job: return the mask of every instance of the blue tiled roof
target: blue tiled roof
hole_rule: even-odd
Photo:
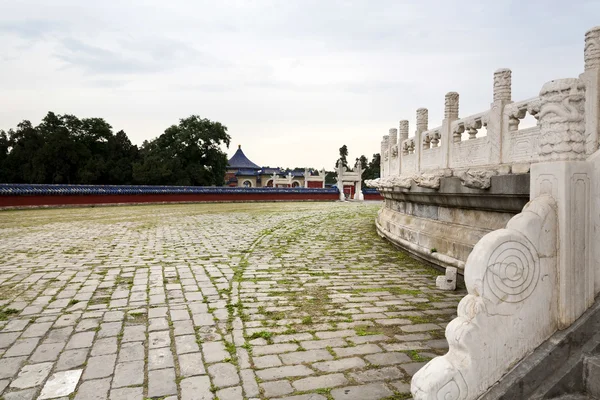
[[[255,176],[259,174],[259,171],[254,170],[250,169],[240,169],[234,174],[237,176]]]
[[[241,149],[240,145],[238,149],[233,156],[228,162],[228,166],[231,168],[248,169],[258,170],[262,168],[255,164],[247,158]]]
[[[185,186],[154,186],[132,185],[64,185],[30,184],[0,184],[0,196],[5,195],[23,196],[26,195],[107,195],[130,194],[210,194],[233,193],[299,193],[303,192],[318,193],[335,193],[335,189],[305,188],[259,188],[229,187],[225,186],[219,187]]]

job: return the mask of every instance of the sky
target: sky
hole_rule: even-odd
[[[415,128],[415,110],[420,107],[429,108],[429,127],[441,126],[445,92],[459,91],[461,117],[487,110],[492,100],[492,73],[499,68],[513,69],[513,100],[518,101],[537,96],[542,85],[551,79],[577,77],[583,70],[584,33],[600,23],[600,1],[476,0],[472,1],[392,0],[246,0],[193,1],[161,0],[100,1],[76,0],[0,0],[0,129],[8,130],[26,119],[37,125],[48,111],[85,117],[102,117],[117,130],[123,129],[135,145],[154,138],[181,119],[194,114],[226,125],[232,141],[226,152],[231,157],[239,145],[252,161],[263,166],[333,168],[341,145],[348,145],[350,160],[380,152],[381,138],[402,119],[409,119],[411,135]]]

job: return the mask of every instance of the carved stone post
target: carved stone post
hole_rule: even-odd
[[[575,78],[555,80],[547,83],[542,87],[540,94],[541,105],[539,114],[540,136],[540,160],[544,161],[565,160],[576,160],[585,159],[585,87],[583,81]]]
[[[399,163],[398,154],[398,147],[397,142],[398,130],[395,128],[389,129],[388,155],[389,153],[388,176],[397,175],[398,171],[398,161]]]
[[[444,120],[442,122],[442,128],[440,132],[442,152],[442,166],[449,169],[452,157],[452,144],[454,141],[452,130],[452,122],[458,119],[459,113],[459,94],[456,92],[448,92],[445,96]]]
[[[381,143],[380,164],[380,178],[384,178],[387,176],[388,170],[387,172],[386,167],[388,156],[388,143],[389,137],[388,135],[384,135]]]
[[[585,36],[584,58],[585,62],[585,72],[579,76],[584,81],[586,89],[586,98],[585,103],[586,117],[585,121],[586,127],[586,154],[590,155],[595,153],[599,147],[600,141],[600,29],[600,25],[588,31]],[[600,293],[600,246],[593,246],[591,259],[594,260],[595,280],[595,294]],[[594,226],[600,227],[600,204],[597,202],[592,205],[597,208],[593,210],[593,222]],[[600,198],[600,176],[595,176],[594,181],[594,193],[593,198]],[[600,243],[600,229],[593,229],[592,243]],[[592,161],[595,165],[595,171],[600,171],[600,157],[596,156],[592,156]]]
[[[511,95],[512,73],[510,69],[503,68],[498,70],[494,73],[493,90],[493,101],[489,113],[485,119],[486,122],[487,134],[490,145],[489,164],[500,164],[502,161],[502,152],[508,150],[503,149],[503,139],[508,137],[508,125],[504,125],[504,107],[512,102]]]
[[[585,127],[585,90],[583,81],[575,78],[550,81],[541,88],[539,117],[540,135],[540,158],[543,162],[531,165],[531,199],[546,194],[550,195],[556,200],[558,220],[558,307],[559,327],[564,328],[573,323],[594,302],[594,281],[595,275],[591,258],[592,252],[590,239],[592,234],[591,220],[593,168],[591,163],[582,161],[585,157],[584,135]]]
[[[398,175],[402,175],[402,165],[403,155],[408,154],[405,152],[403,142],[408,139],[409,131],[409,120],[399,120],[399,128],[398,151]]]
[[[584,81],[586,89],[586,154],[591,155],[598,149],[600,142],[599,134],[600,124],[600,25],[588,31],[585,36],[584,58],[585,64],[585,72],[579,76]]]
[[[408,139],[409,131],[409,121],[407,120],[402,120],[400,121],[399,122],[399,143],[401,143],[405,140]]]
[[[416,170],[418,173],[421,169],[420,166],[421,162],[422,144],[422,133],[428,129],[428,109],[424,108],[419,108],[416,112],[416,120],[415,145]]]

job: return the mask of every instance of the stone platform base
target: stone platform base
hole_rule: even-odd
[[[380,235],[418,258],[444,268],[451,266],[459,269],[459,274],[463,272],[465,263],[475,244],[487,233],[504,227],[510,218],[520,212],[529,199],[529,174],[494,176],[489,190],[473,189],[462,186],[458,178],[442,178],[439,190],[422,188],[415,185],[409,189],[392,188],[380,190],[385,199],[384,207],[380,210],[375,224]]]

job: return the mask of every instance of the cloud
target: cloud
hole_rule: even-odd
[[[223,64],[215,58],[197,50],[179,41],[164,38],[120,39],[110,46],[99,46],[87,43],[74,38],[65,38],[60,41],[60,46],[55,56],[69,66],[81,68],[85,72],[89,74],[122,74],[127,75],[153,73],[167,71],[188,65],[212,65]]]

